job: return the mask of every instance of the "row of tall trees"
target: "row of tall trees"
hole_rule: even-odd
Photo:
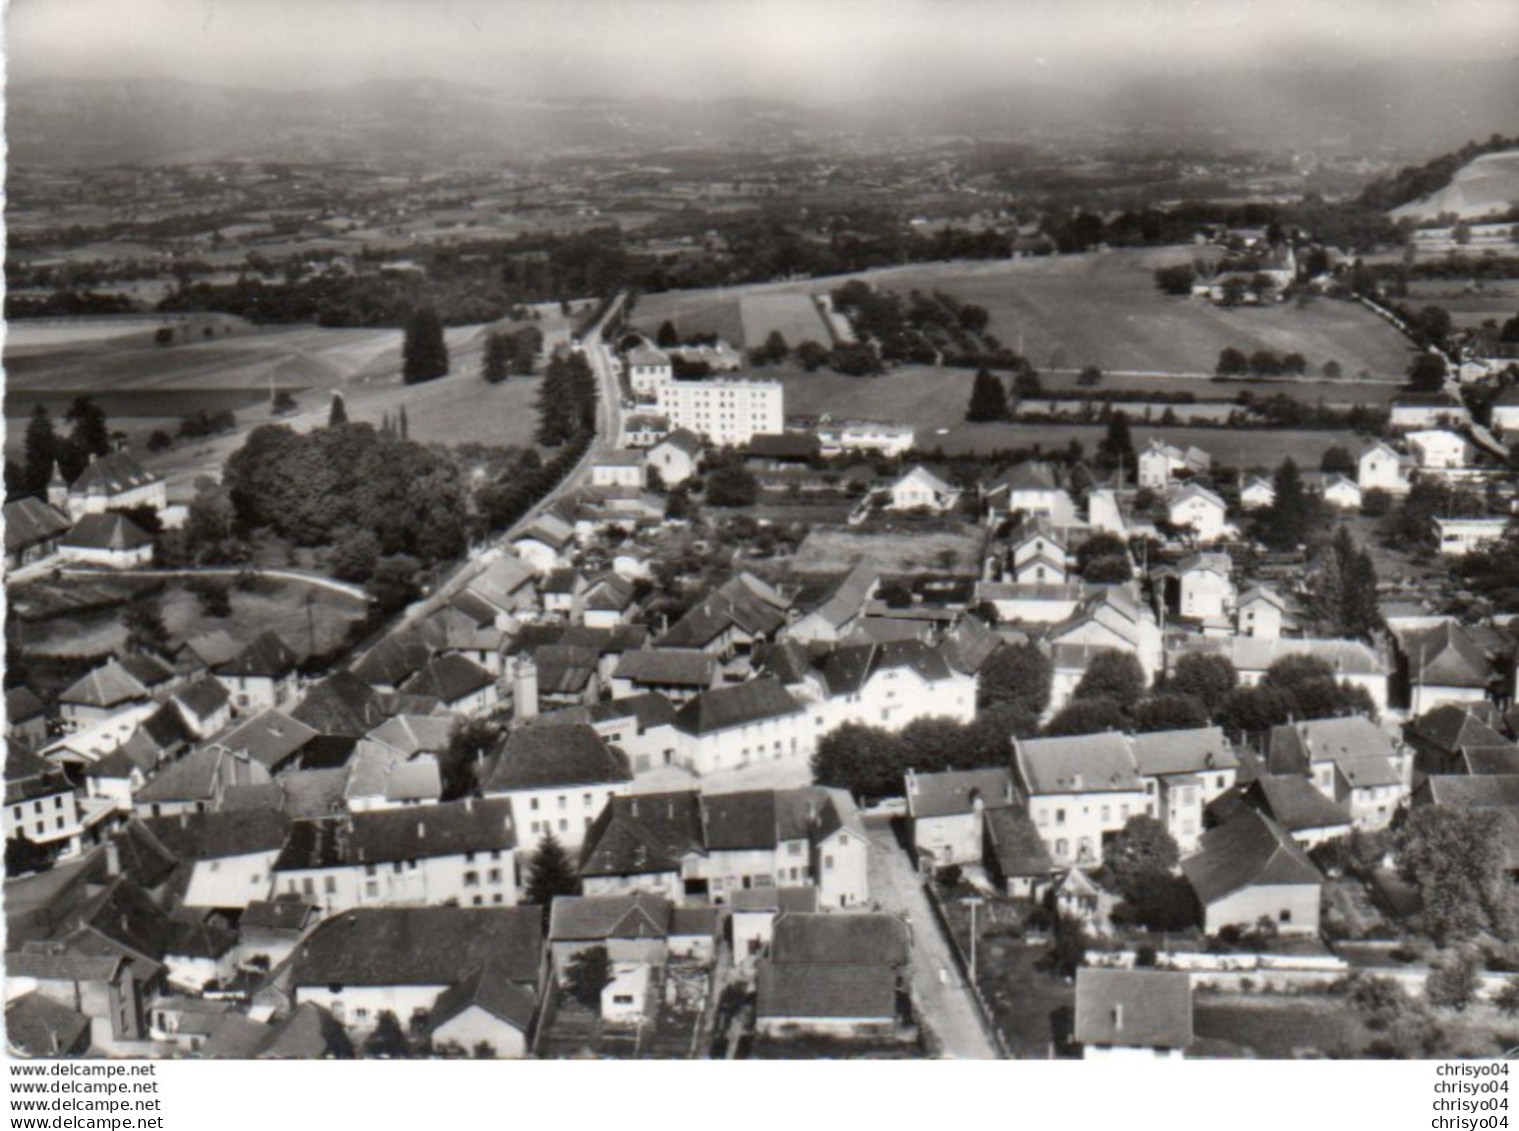
[[[556,355],[549,361],[540,387],[537,404],[539,419],[537,442],[545,446],[558,446],[581,436],[589,436],[594,432],[597,394],[596,376],[585,356],[577,352]]]
[[[34,407],[26,428],[22,464],[7,466],[7,496],[13,498],[44,493],[56,467],[66,481],[73,482],[93,457],[106,455],[111,449],[111,433],[106,415],[89,397],[79,396],[72,401],[63,417],[71,426],[67,435],[60,435],[47,408],[38,402]]]

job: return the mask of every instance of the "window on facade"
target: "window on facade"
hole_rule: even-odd
[[[560,819],[559,824],[559,831],[568,831],[568,823],[567,819]]]
[[[1055,812],[1055,823],[1058,825],[1063,825],[1066,820],[1066,814],[1064,808],[1057,808]]]
[[[43,809],[42,801],[38,800],[34,802],[34,812],[40,814]]]
[[[62,795],[54,796],[54,805],[55,809],[59,809],[63,808],[63,799]]]
[[[567,808],[568,800],[566,795],[560,795],[558,798],[558,809],[563,810]]]
[[[1068,856],[1069,852],[1069,843],[1065,838],[1056,839],[1055,846],[1055,853],[1057,857],[1064,858]]]
[[[61,816],[56,818],[56,829],[62,829],[65,825],[65,818]],[[1384,809],[1378,811],[1385,811],[1385,807]]]
[[[477,886],[479,882],[479,875],[477,871],[465,871],[463,879],[464,886]]]
[[[834,867],[834,857],[831,855],[825,855],[824,860],[824,870],[832,870]]]
[[[365,893],[368,898],[377,898],[379,893],[377,880],[370,880],[365,882]]]
[[[1105,824],[1111,821],[1111,807],[1106,805],[1101,807],[1101,819]]]
[[[17,821],[23,820],[23,811],[21,807],[18,806],[13,808],[14,819]]]
[[[1285,923],[1291,921],[1291,913],[1290,909],[1284,908],[1279,911],[1279,921]]]
[[[329,875],[324,877],[324,890],[325,894],[331,895],[336,893],[336,880],[334,876]]]
[[[301,881],[303,894],[310,896],[315,894],[314,877],[303,877]]]
[[[369,1015],[369,1010],[363,1007],[355,1009],[355,1016],[357,1020],[362,1021],[367,1019]]]

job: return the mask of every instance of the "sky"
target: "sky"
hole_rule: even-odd
[[[1506,57],[1519,54],[1519,1],[1499,0],[10,0],[6,20],[8,66],[14,78],[148,75],[261,88],[329,86],[393,76],[447,79],[548,95],[668,96],[698,99],[739,95],[845,101],[924,92],[948,94],[1042,74],[1063,81],[1102,81],[1160,69],[1252,66],[1265,59],[1337,65],[1369,59]]]

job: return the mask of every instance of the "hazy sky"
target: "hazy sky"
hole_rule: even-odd
[[[6,23],[9,66],[18,80],[39,75],[159,75],[230,84],[305,87],[390,75],[431,76],[562,95],[575,93],[656,94],[696,98],[734,94],[841,99],[969,88],[1036,73],[1077,81],[1157,68],[1229,66],[1297,58],[1337,65],[1365,58],[1512,56],[1519,52],[1519,0],[705,0],[11,0]]]

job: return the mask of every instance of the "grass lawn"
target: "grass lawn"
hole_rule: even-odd
[[[1059,1044],[1068,1040],[1073,1022],[1074,986],[1035,967],[1047,948],[1043,945],[1022,943],[1003,938],[983,938],[978,949],[978,982],[1013,1057],[1019,1059],[1048,1059],[1053,1042]]]
[[[967,523],[939,529],[938,524],[917,526],[906,520],[898,522],[872,522],[858,527],[836,526],[816,526],[809,532],[791,563],[792,570],[805,575],[848,571],[860,558],[869,557],[884,574],[908,575],[926,571],[942,571],[978,574],[986,530]]]
[[[1194,994],[1194,1032],[1198,1043],[1191,1052],[1195,1056],[1295,1059],[1324,1055],[1332,1051],[1346,1051],[1352,1056],[1363,1055],[1367,1046],[1375,1037],[1352,1010],[1347,1009],[1343,998],[1326,995]]]
[[[352,622],[361,618],[365,610],[360,602],[332,590],[290,582],[260,580],[254,592],[230,591],[233,612],[229,618],[207,617],[200,610],[197,597],[176,580],[168,581],[161,598],[164,623],[171,636],[182,639],[224,630],[241,642],[250,641],[264,630],[275,630],[297,655],[324,651],[338,644]],[[122,648],[127,634],[120,622],[123,605],[24,624],[23,649],[46,655],[89,655]],[[42,583],[59,592],[49,595],[54,601],[65,597],[73,587],[91,587],[91,580],[64,579]],[[312,598],[308,618],[307,595]]]

